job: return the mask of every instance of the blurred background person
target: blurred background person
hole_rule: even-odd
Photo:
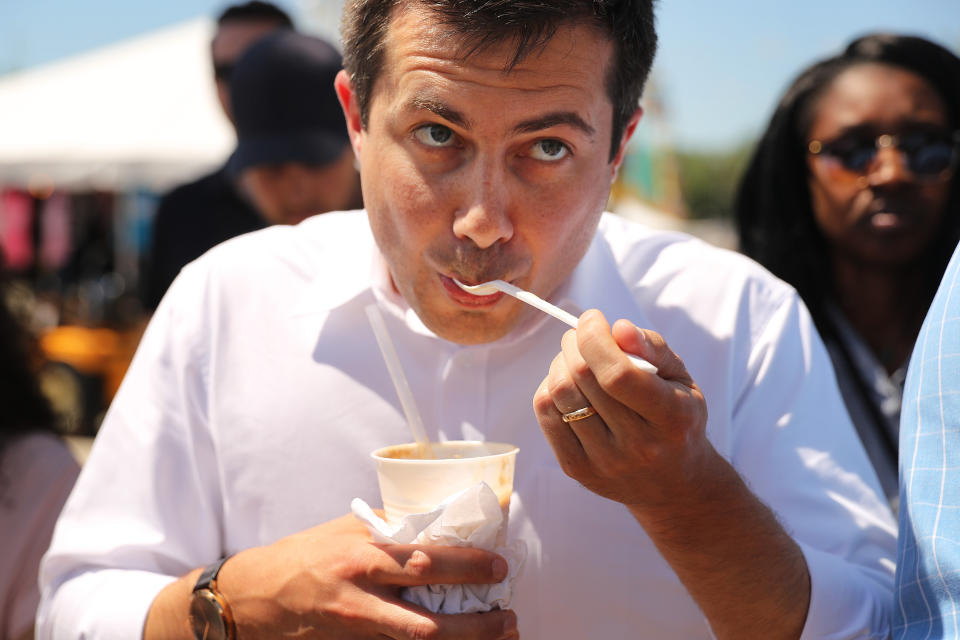
[[[269,35],[251,47],[237,63],[231,82],[231,98],[238,138],[237,147],[227,165],[229,174],[235,178],[242,194],[256,209],[264,224],[296,224],[313,214],[362,207],[359,175],[333,82],[342,65],[340,53],[329,43],[317,37],[291,32]]]
[[[960,233],[960,179],[957,174],[957,130],[960,125],[960,60],[948,50],[923,38],[874,33],[854,40],[841,55],[821,61],[802,72],[783,95],[742,179],[735,203],[736,222],[741,250],[795,287],[807,305],[830,351],[845,402],[892,507],[897,506],[897,450],[900,403],[907,362],[926,312]]]
[[[230,79],[236,63],[242,55],[251,45],[265,36],[279,29],[294,30],[295,26],[290,15],[272,3],[254,0],[246,3],[229,6],[218,16],[216,31],[211,42],[211,58],[217,96],[224,113],[232,124],[234,119],[230,101]]]
[[[180,268],[223,240],[265,226],[258,212],[240,192],[235,181],[223,166],[210,174],[176,188],[161,198],[155,214],[150,246],[144,267],[143,302],[148,312],[153,310]],[[219,16],[210,49],[217,96],[226,117],[233,123],[234,119],[230,102],[229,81],[238,58],[255,42],[278,29],[294,30],[294,23],[288,14],[272,3],[255,1],[229,6]]]
[[[54,524],[79,472],[79,467],[69,450],[57,435],[54,414],[38,383],[36,375],[41,361],[35,342],[8,307],[3,276],[3,257],[0,253],[0,551],[0,638],[17,640],[33,638],[34,619],[40,595],[37,580],[39,563],[50,542]]]
[[[148,302],[153,309],[186,260],[185,247],[193,248],[191,260],[227,237],[273,224],[296,224],[311,215],[333,210],[360,208],[362,204],[359,176],[333,82],[342,65],[340,53],[325,40],[285,29],[266,36],[251,46],[235,64],[230,81],[230,101],[238,143],[223,172],[243,207],[218,209],[214,212],[184,208],[172,196],[159,211],[153,262],[164,279],[150,278]],[[230,227],[219,223],[223,215],[243,211],[249,228]],[[214,234],[194,229],[198,217],[215,225]],[[166,209],[166,220],[179,219],[175,225],[161,226],[159,220]]]

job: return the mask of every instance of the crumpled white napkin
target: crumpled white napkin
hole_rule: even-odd
[[[508,575],[502,582],[494,584],[423,585],[403,588],[401,598],[434,612],[447,614],[485,612],[495,608],[509,608],[514,583],[521,571],[526,557],[526,545],[517,539],[502,546],[496,546],[496,535],[503,521],[503,515],[496,494],[484,481],[453,495],[430,512],[408,515],[396,527],[392,527],[376,514],[363,500],[356,498],[351,503],[353,514],[366,524],[377,542],[384,543],[438,545],[480,548],[493,551],[504,557],[508,564]]]

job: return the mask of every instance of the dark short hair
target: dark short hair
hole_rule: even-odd
[[[657,40],[654,23],[653,0],[467,0],[346,0],[341,27],[345,68],[350,75],[359,107],[362,124],[366,127],[372,89],[383,64],[385,38],[394,9],[407,5],[419,5],[431,11],[463,38],[466,56],[500,43],[515,42],[514,54],[508,69],[548,42],[560,26],[585,20],[598,26],[614,45],[613,63],[606,80],[607,92],[613,106],[613,126],[610,159],[615,157],[623,131],[638,105],[656,50]]]
[[[782,96],[766,129],[758,143],[737,191],[735,210],[740,249],[796,288],[811,312],[822,334],[830,332],[823,310],[824,304],[834,295],[827,242],[816,224],[808,185],[809,171],[806,161],[808,134],[820,98],[838,76],[849,68],[863,64],[883,64],[904,69],[921,77],[933,87],[944,102],[951,129],[960,128],[960,59],[947,49],[920,37],[888,34],[870,34],[856,39],[840,54],[817,62],[800,73]],[[941,226],[923,257],[928,301],[932,298],[951,254],[960,239],[960,170],[954,170]]]
[[[279,26],[293,29],[294,25],[290,16],[283,10],[272,3],[259,0],[252,0],[246,3],[231,5],[224,9],[217,18],[217,24],[222,25],[229,22],[274,22]]]

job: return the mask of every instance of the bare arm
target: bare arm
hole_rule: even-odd
[[[357,639],[362,638],[390,638],[401,640],[428,637],[478,639],[516,638],[516,616],[511,610],[459,615],[436,615],[399,599],[400,587],[434,583],[494,583],[506,577],[507,565],[499,556],[479,549],[374,544],[362,524],[349,515],[262,547],[252,548],[236,554],[224,564],[216,581],[235,618],[238,637],[244,640],[279,637]],[[192,638],[188,622],[190,594],[201,570],[197,568],[166,587],[155,599],[148,614],[144,631],[144,640]]]
[[[728,463],[717,454],[711,472],[704,475],[703,484],[691,487],[691,494],[679,499],[673,508],[646,508],[634,505],[628,507],[701,608],[718,638],[799,638],[805,624],[810,598],[810,580],[805,560],[799,547],[783,530],[770,510],[755,497]]]
[[[627,506],[703,611],[718,638],[799,638],[803,629],[810,600],[810,580],[805,560],[797,544],[787,535],[771,512],[750,492],[734,469],[717,453],[705,436],[706,403],[681,361],[655,332],[640,332],[625,320],[614,324],[613,333],[600,312],[589,311],[582,315],[576,332],[566,332],[558,355],[533,399],[538,420],[564,471],[594,492]],[[658,377],[640,371],[625,358],[623,350],[644,357],[661,369]],[[597,415],[576,422],[564,423],[560,415],[588,405],[595,407]]]

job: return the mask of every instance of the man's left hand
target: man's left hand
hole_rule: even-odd
[[[600,311],[589,310],[580,317],[576,331],[568,331],[562,338],[562,350],[556,357],[533,399],[537,418],[564,472],[595,493],[638,509],[661,506],[677,499],[678,492],[698,469],[702,470],[704,456],[716,455],[705,434],[707,411],[704,397],[681,361],[657,332],[639,329],[626,320],[617,320],[612,329]],[[640,370],[627,358],[626,353],[640,355],[659,369],[657,376]],[[563,422],[562,415],[590,406],[597,414],[575,421]]]

